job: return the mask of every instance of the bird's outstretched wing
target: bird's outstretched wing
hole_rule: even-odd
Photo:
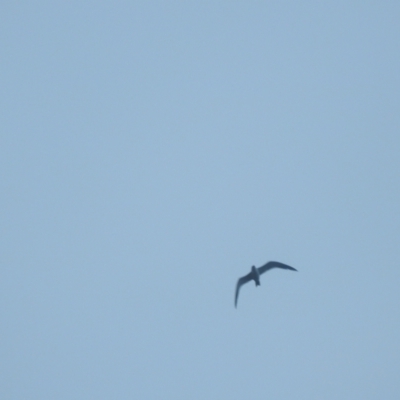
[[[292,267],[282,263],[274,261],[269,261],[271,262],[268,262],[264,265],[258,268],[258,271],[260,275],[269,270],[273,268],[277,268],[286,269],[290,270],[297,271],[296,269]]]
[[[252,274],[250,273],[238,279],[238,281],[236,286],[235,299],[235,307],[237,306],[237,302],[240,288],[242,285],[252,280]]]

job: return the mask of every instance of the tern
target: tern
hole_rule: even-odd
[[[278,268],[290,270],[297,271],[296,269],[292,267],[282,263],[274,261],[269,261],[264,265],[258,268],[254,266],[251,267],[251,272],[246,275],[238,279],[236,286],[235,299],[235,307],[237,307],[237,303],[240,289],[242,285],[252,280],[254,280],[256,286],[260,286],[260,275],[273,268]]]

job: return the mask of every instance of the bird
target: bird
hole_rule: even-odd
[[[296,269],[292,267],[282,263],[275,261],[270,261],[258,268],[253,265],[250,272],[246,275],[238,279],[236,286],[235,297],[235,308],[237,307],[237,303],[240,289],[242,285],[252,280],[254,280],[256,286],[260,286],[260,275],[273,268],[278,268],[290,270],[297,271]]]

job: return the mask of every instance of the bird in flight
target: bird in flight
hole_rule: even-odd
[[[296,269],[285,264],[275,261],[271,261],[258,268],[252,266],[250,273],[238,279],[236,287],[235,298],[235,307],[237,307],[237,303],[240,289],[242,285],[252,280],[254,280],[256,286],[260,286],[260,275],[273,268],[278,268],[290,270],[297,271]]]

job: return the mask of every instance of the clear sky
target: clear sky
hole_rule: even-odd
[[[0,121],[0,297],[1,315],[0,398],[13,400],[116,399],[279,399],[400,399],[400,3],[396,1],[346,1],[204,1],[193,2],[116,1],[76,1],[2,2],[0,9]],[[242,288],[237,309],[233,308],[236,279],[269,260],[278,260],[297,268],[299,272],[273,270],[262,276],[260,288],[251,283]]]

